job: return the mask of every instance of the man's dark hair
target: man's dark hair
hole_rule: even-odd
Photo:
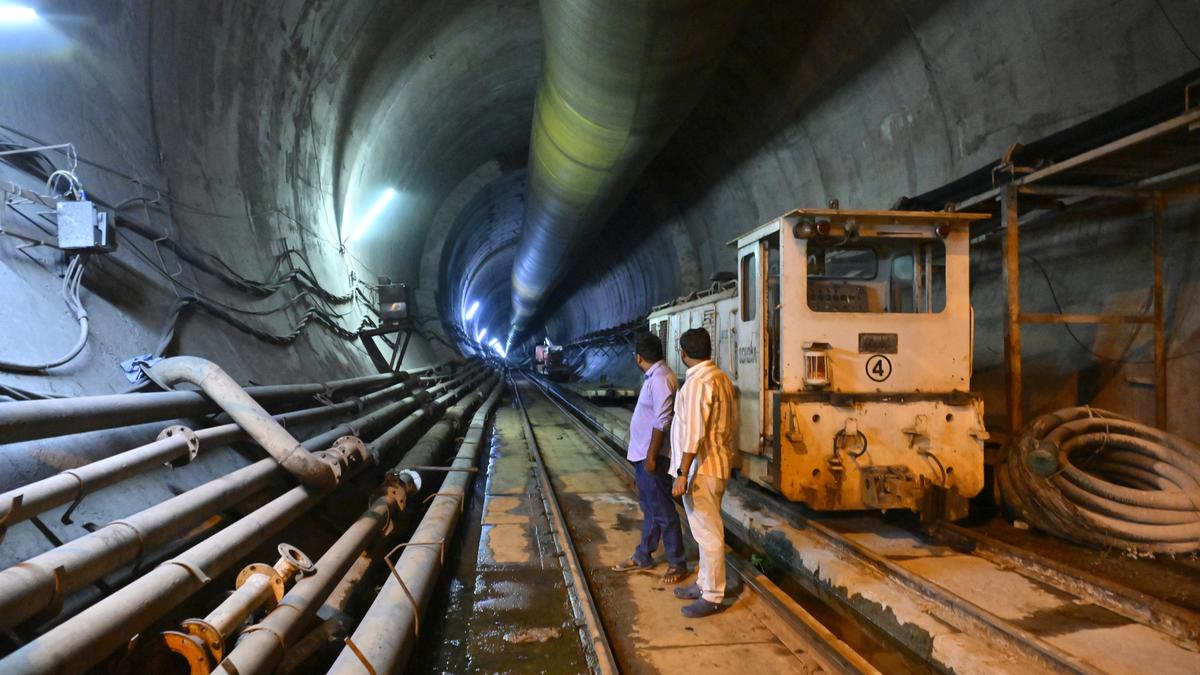
[[[652,333],[644,332],[637,335],[635,342],[635,351],[641,358],[650,363],[656,363],[664,359],[664,349],[660,338]]]
[[[684,332],[679,339],[680,346],[684,352],[689,358],[701,360],[711,359],[712,350],[710,334],[703,328],[695,328]]]

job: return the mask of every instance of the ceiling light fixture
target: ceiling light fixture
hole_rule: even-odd
[[[482,344],[483,339],[487,334],[487,328],[483,328],[476,336],[476,342]]]
[[[480,307],[480,301],[474,301],[467,310],[464,316],[464,321],[469,321],[474,318]]]
[[[361,237],[366,231],[380,216],[385,208],[396,197],[396,191],[389,187],[374,203],[368,212],[359,222],[346,241],[354,241]]]
[[[0,4],[0,24],[22,24],[31,23],[38,20],[38,13],[32,8],[20,5],[4,4]]]

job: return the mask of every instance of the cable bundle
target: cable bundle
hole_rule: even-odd
[[[1088,407],[1073,407],[1036,418],[1009,444],[1006,462],[997,470],[1004,502],[1019,518],[1041,530],[1078,543],[1099,548],[1115,547],[1137,553],[1186,553],[1200,550],[1200,446],[1184,439],[1106,411]]]
[[[63,278],[61,294],[65,303],[79,324],[80,329],[77,341],[69,352],[63,356],[43,363],[25,364],[0,360],[0,370],[16,372],[36,373],[65,364],[74,358],[82,351],[88,336],[88,318],[80,297],[80,285],[84,268],[83,256],[77,255],[72,257]]]

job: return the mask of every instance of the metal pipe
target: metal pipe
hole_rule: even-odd
[[[297,641],[307,619],[313,615],[323,599],[328,596],[364,548],[371,544],[387,525],[393,505],[391,498],[381,496],[375,499],[370,506],[339,538],[317,562],[317,573],[300,581],[285,595],[276,608],[257,624],[253,632],[244,633],[237,645],[214,670],[214,674],[239,675],[267,672],[281,660],[287,646]]]
[[[0,675],[39,673],[79,673],[85,671],[127,642],[131,636],[144,630],[160,617],[248,554],[265,539],[271,537],[321,500],[331,490],[302,485],[292,489],[200,543],[152,570],[135,581],[25,645],[0,661]],[[370,445],[369,457],[385,457],[401,437],[388,431]],[[397,426],[404,426],[423,411],[412,414]],[[365,466],[361,465],[350,469],[353,474]]]
[[[218,412],[218,406],[201,392],[191,391],[164,392],[108,395],[0,403],[0,444],[12,443],[156,421],[191,417]],[[406,381],[410,376],[409,372],[395,375],[376,375],[319,383],[249,387],[244,390],[265,407],[292,401],[310,399],[316,395],[349,394],[376,388],[389,383]]]
[[[286,594],[277,607],[250,631],[244,634],[237,646],[214,672],[229,675],[247,675],[270,672],[281,660],[288,647],[299,640],[308,621],[341,580],[364,549],[382,532],[391,528],[392,522],[410,501],[405,497],[419,493],[422,480],[389,480],[390,487],[403,489],[404,496],[391,490],[383,491],[360,517],[317,562],[317,573],[300,581]],[[440,463],[446,450],[460,431],[465,417],[474,414],[471,430],[459,451],[459,459],[469,460],[468,466],[472,468],[479,452],[487,419],[499,398],[501,390],[498,379],[492,376],[474,391],[463,398],[417,441],[389,474],[390,479],[407,468]]]
[[[304,484],[325,488],[336,486],[340,479],[340,470],[326,458],[313,455],[226,373],[214,363],[197,357],[182,356],[164,359],[150,368],[149,377],[168,386],[183,382],[198,386],[283,467]]]
[[[193,432],[171,426],[153,442],[49,477],[0,494],[0,540],[4,539],[4,529],[57,506],[69,503],[105,487],[169,463],[188,464],[201,447],[217,447],[245,439],[248,435],[235,422]],[[387,400],[408,392],[412,382],[406,381],[350,401],[280,414],[273,417],[282,425],[291,426],[320,421],[369,406],[380,400]]]
[[[469,470],[476,465],[485,434],[487,413],[499,398],[501,387],[495,386],[484,407],[473,419],[463,444],[451,467],[461,471],[448,472],[435,497],[383,587],[349,639],[370,665],[370,671],[355,651],[348,647],[342,650],[329,672],[338,674],[370,672],[391,673],[401,671],[412,650],[419,613],[427,604],[441,569],[443,549],[458,519],[472,475]]]
[[[299,572],[310,573],[316,569],[311,560],[295,547],[285,543],[278,546],[280,557],[273,566],[257,563],[250,564],[238,575],[235,590],[217,607],[202,619],[190,619],[182,622],[183,631],[163,631],[160,637],[167,649],[181,655],[189,664],[205,664],[206,672],[222,659],[226,649],[226,642],[249,617],[257,609],[269,603],[273,605],[284,597],[284,588]]]
[[[542,73],[536,96],[529,163],[530,171],[523,232],[512,272],[513,328],[508,341],[511,348],[577,257],[580,246],[600,230],[641,173],[691,111],[731,37],[744,2],[737,0],[648,0],[634,4],[624,0],[543,0],[540,5],[545,41]]]
[[[267,486],[282,471],[275,459],[264,459],[167,500],[122,520],[113,522],[91,533],[0,572],[0,628],[11,627],[55,607],[63,595],[93,582],[113,570],[179,535],[215,513],[228,508]],[[426,397],[422,395],[406,398],[305,441],[306,450],[326,447],[352,431],[367,433],[381,425],[414,411]]]

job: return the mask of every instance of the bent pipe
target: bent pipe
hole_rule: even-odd
[[[332,490],[303,485],[294,488],[164,563],[95,604],[28,643],[0,661],[0,675],[47,673],[83,673],[124,644],[134,635],[141,632],[252,551],[319,502]],[[386,457],[407,434],[396,430],[401,427],[411,428],[424,411],[417,411],[368,445],[368,456]],[[348,472],[354,475],[367,465],[359,465]],[[272,464],[271,460],[262,460],[259,464]],[[276,476],[280,468],[273,466]]]
[[[440,573],[442,562],[441,546],[430,543],[448,541],[454,530],[473,475],[469,470],[476,465],[486,431],[487,415],[499,398],[502,387],[493,385],[492,391],[482,409],[474,415],[463,445],[450,467],[460,470],[448,473],[409,541],[415,544],[405,548],[395,566],[395,574],[390,575],[352,635],[351,640],[377,673],[401,672],[412,650],[418,613],[426,607]],[[367,670],[356,653],[345,647],[328,672],[339,675],[359,675]],[[396,575],[403,579],[403,583],[397,582]]]
[[[411,498],[420,490],[414,482],[403,484],[406,497],[398,498],[388,491],[382,492],[369,507],[317,561],[317,573],[298,582],[284,596],[277,606],[257,624],[244,632],[234,648],[214,671],[214,675],[254,675],[273,672],[286,653],[301,640],[309,622],[363,551],[385,533],[399,512],[418,501]],[[474,413],[470,429],[459,450],[458,457],[473,467],[482,447],[486,423],[499,398],[501,390],[498,379],[492,378],[445,413],[444,417],[416,442],[393,471],[430,462],[433,458],[426,450],[447,447],[462,429],[462,420]]]
[[[55,613],[64,595],[93,582],[112,571],[165,544],[216,513],[229,508],[266,487],[284,471],[274,459],[267,458],[232,472],[27,560],[0,572],[0,628],[10,628],[42,613]],[[408,430],[421,421],[424,411],[417,408],[429,401],[428,393],[419,392],[313,437],[304,443],[307,450],[328,447],[342,437],[357,432],[366,435],[385,425],[394,425],[368,446],[367,461],[373,461],[380,447],[391,447],[402,435],[388,436],[398,429]]]
[[[150,369],[149,376],[157,382],[170,386],[180,383],[196,385],[242,428],[284,468],[303,484],[323,488],[335,487],[340,479],[340,471],[336,463],[314,455],[307,450],[260,405],[226,373],[214,363],[197,357],[182,356],[164,359]]]
[[[191,461],[191,454],[205,448],[222,446],[245,439],[248,435],[235,423],[193,431],[192,436],[182,433],[164,435],[152,442],[19,487],[0,494],[0,542],[5,529],[55,507],[72,502],[103,488],[167,464],[185,464]],[[411,382],[405,381],[350,401],[274,415],[274,419],[284,426],[301,425],[325,420],[350,412],[366,409],[378,402],[390,400],[410,392]],[[423,401],[429,397],[419,389],[411,393]],[[338,435],[357,435],[348,428]]]
[[[218,412],[218,407],[200,392],[188,391],[119,394],[0,403],[0,445],[157,421],[192,417]],[[248,387],[245,391],[264,406],[307,399],[317,395],[351,394],[374,389],[390,383],[407,381],[413,374],[402,372],[397,374],[376,375],[318,383]]]
[[[694,107],[737,26],[744,0],[541,0],[540,5],[545,41],[542,73],[537,90],[529,160],[529,176],[523,231],[512,270],[512,329],[508,338],[510,348],[521,338],[555,286],[575,262],[581,245],[598,233],[645,168]]]

